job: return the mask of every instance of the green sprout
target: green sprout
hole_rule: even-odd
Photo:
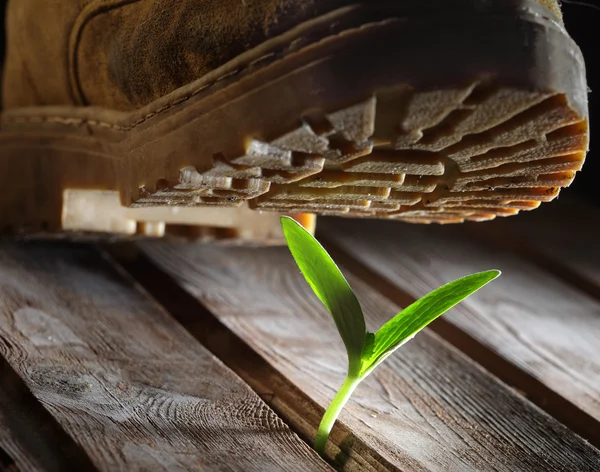
[[[348,371],[345,381],[326,411],[318,429],[314,445],[315,450],[324,458],[326,444],[334,424],[356,387],[379,365],[397,349],[410,340],[420,331],[437,318],[499,276],[501,272],[496,269],[467,276],[445,285],[430,293],[403,310],[385,324],[375,334],[367,331],[364,317],[359,301],[334,261],[316,239],[292,218],[282,217],[281,222],[286,240],[293,257],[309,285],[331,314],[346,348],[348,357]]]

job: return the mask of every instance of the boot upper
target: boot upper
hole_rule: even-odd
[[[339,8],[357,3],[353,0],[61,0],[9,0],[7,15],[7,56],[4,69],[3,96],[4,108],[52,105],[94,105],[120,110],[130,110],[139,108],[176,89],[199,78],[249,49],[302,23]],[[560,13],[556,0],[536,0],[552,11],[560,19]],[[451,0],[458,2],[482,3],[482,0]],[[369,0],[375,2],[385,3],[384,0]]]

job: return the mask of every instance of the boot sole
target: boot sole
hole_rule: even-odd
[[[42,107],[7,111],[2,115],[0,172],[4,196],[0,204],[4,234],[58,233],[162,236],[168,234],[214,239],[277,240],[280,236],[277,213],[302,213],[394,219],[416,223],[482,221],[530,210],[556,197],[582,167],[588,147],[588,111],[584,61],[578,48],[548,11],[533,2],[523,1],[519,7],[461,10],[437,16],[357,7],[345,8],[301,26],[241,56],[203,78],[132,114],[87,107]],[[311,217],[302,217],[306,227],[315,224]]]

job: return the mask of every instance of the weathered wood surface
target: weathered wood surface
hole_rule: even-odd
[[[81,447],[99,470],[182,470],[297,471],[330,469],[240,379],[209,353],[171,317],[140,291],[128,277],[118,273],[94,251],[83,246],[30,245],[0,245],[0,354],[5,357],[36,397]]]
[[[427,227],[386,222],[369,222],[368,226],[345,220],[328,220],[322,224],[322,234],[334,245],[338,245],[348,254],[414,297],[419,297],[445,283],[467,274],[493,268],[501,269],[504,275],[491,284],[479,295],[469,299],[448,314],[445,319],[502,359],[515,366],[528,377],[521,381],[512,369],[503,378],[525,392],[554,415],[598,445],[600,441],[600,302],[507,250],[472,237],[464,228],[456,226],[431,226]],[[480,358],[475,359],[502,376],[502,370]],[[464,343],[468,351],[470,345],[459,337],[459,344]]]
[[[492,377],[432,333],[424,332],[381,367],[358,388],[334,431],[332,439],[363,470],[437,470],[444,471],[499,470],[505,471],[564,470],[592,471],[600,468],[600,452]],[[343,380],[346,364],[344,349],[329,315],[312,294],[285,248],[257,249],[222,249],[190,245],[170,245],[162,243],[147,243],[142,246],[148,257],[212,312],[217,323],[182,296],[174,297],[178,290],[162,280],[159,288],[155,282],[159,274],[140,272],[160,300],[160,291],[171,291],[172,310],[184,313],[183,324],[210,344],[210,348],[231,365],[238,366],[241,376],[275,403],[280,395],[288,399],[286,404],[277,406],[287,420],[306,435],[312,435],[320,415]],[[380,324],[400,309],[356,278],[350,277],[365,310],[371,329]],[[239,351],[232,344],[244,341],[265,361],[256,369],[236,357]],[[192,315],[185,315],[198,311],[198,319],[195,323]],[[331,448],[328,453],[337,454],[337,448]],[[211,329],[211,336],[206,335],[207,326]],[[233,338],[222,330],[234,333]]]
[[[600,209],[585,201],[572,198],[563,198],[543,206],[538,210],[521,214],[518,218],[502,218],[485,225],[480,225],[481,233],[493,238],[500,238],[499,243],[515,248],[521,255],[532,259],[546,269],[567,280],[579,288],[587,291],[600,299]]]

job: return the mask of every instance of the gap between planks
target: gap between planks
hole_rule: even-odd
[[[500,470],[596,470],[600,464],[600,453],[557,422],[514,393],[435,336],[425,332],[403,350],[403,355],[392,359],[361,386],[333,431],[332,439],[352,458],[360,458],[377,470],[480,470],[484,468]],[[138,280],[199,339],[243,378],[269,402],[281,401],[280,407],[272,406],[298,431],[310,430],[311,439],[323,409],[341,382],[345,361],[332,323],[297,272],[285,248],[244,250],[185,245],[170,245],[160,242],[142,245],[153,261],[118,258]],[[378,316],[399,309],[353,277],[350,282],[359,286],[359,297]],[[222,339],[238,340],[262,359],[258,364],[241,355]],[[376,411],[380,419],[374,421],[369,412]],[[280,334],[263,339],[272,330]],[[312,332],[306,324],[316,324]]]
[[[52,416],[35,398],[19,376],[6,360],[0,355],[0,471],[36,472],[40,471],[49,472],[71,470],[77,470],[93,472],[97,470],[85,452],[77,445]]]

